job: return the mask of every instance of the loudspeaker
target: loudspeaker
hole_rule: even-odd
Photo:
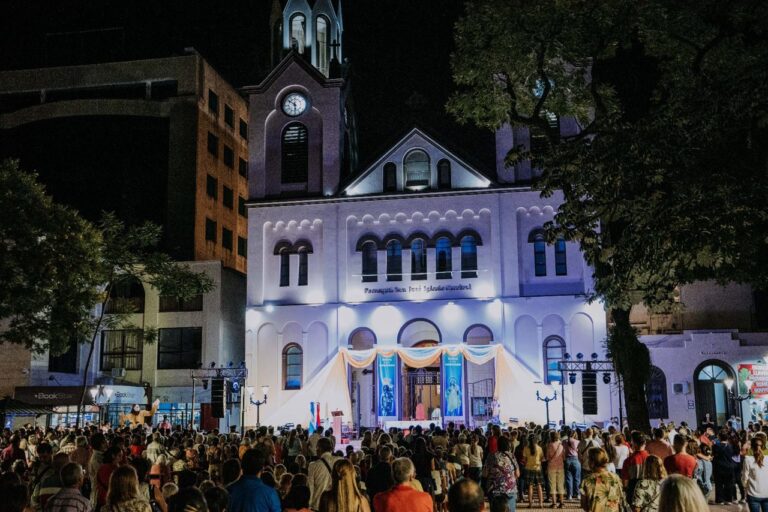
[[[224,418],[225,396],[225,383],[224,379],[211,379],[211,415],[215,418]]]
[[[582,375],[582,400],[583,414],[588,415],[594,415],[598,413],[597,394],[597,374],[594,372],[584,372]]]

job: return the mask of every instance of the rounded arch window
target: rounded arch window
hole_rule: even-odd
[[[734,373],[725,362],[717,360],[710,360],[702,363],[697,367],[693,374],[695,382],[694,388],[697,416],[702,419],[709,415],[711,421],[715,422],[719,426],[724,426],[729,417],[733,413],[734,405],[731,401],[726,383],[726,379],[734,379]]]
[[[438,162],[437,166],[438,172],[438,189],[451,189],[451,163],[447,159],[443,159]]]
[[[378,255],[377,244],[373,241],[368,241],[363,244],[361,249],[362,257],[362,282],[376,282],[378,279]]]
[[[105,313],[121,313],[126,312],[143,314],[144,310],[145,292],[142,283],[136,278],[132,276],[124,276],[116,280],[111,287],[109,294],[109,299],[106,304]]]
[[[362,327],[354,330],[350,336],[348,343],[352,350],[365,350],[373,348],[376,344],[377,339],[374,332],[368,328]]]
[[[656,366],[652,366],[650,372],[649,378],[646,384],[646,399],[650,418],[657,418],[661,419],[669,417],[666,383],[666,378],[664,372]]]
[[[306,20],[303,14],[296,14],[290,19],[291,47],[295,49],[299,54],[303,54],[306,40]]]
[[[477,241],[473,235],[467,235],[460,240],[461,256],[461,278],[475,278],[478,276],[477,271]]]
[[[390,240],[386,246],[386,253],[387,257],[386,261],[387,269],[387,281],[402,281],[402,243],[398,240]]]
[[[406,182],[406,188],[413,190],[422,190],[429,186],[431,174],[430,167],[430,160],[428,154],[422,150],[413,150],[407,154],[404,160],[404,167]]]
[[[316,28],[315,32],[316,46],[316,54],[317,68],[327,77],[329,73],[329,63],[330,59],[329,48],[329,24],[327,19],[323,16],[318,16],[316,19]]]
[[[550,382],[557,381],[563,382],[563,377],[558,368],[558,362],[563,359],[565,348],[565,342],[560,336],[551,336],[544,340],[543,348],[545,377],[545,383],[549,384]]]
[[[427,277],[427,251],[424,239],[417,238],[412,241],[410,246],[411,250],[411,280],[425,280]]]
[[[283,350],[283,381],[285,390],[296,390],[301,389],[303,372],[303,350],[298,344],[293,343],[286,346]]]

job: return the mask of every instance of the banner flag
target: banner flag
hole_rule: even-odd
[[[451,354],[450,352],[444,352],[442,358],[442,366],[443,384],[442,382],[444,420],[449,421],[464,422],[463,359],[462,353]]]
[[[398,362],[396,354],[387,355],[377,354],[377,368],[378,382],[377,386],[378,412],[378,416],[380,420],[396,420],[398,417],[397,405],[398,387]]]

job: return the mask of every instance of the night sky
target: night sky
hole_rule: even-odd
[[[203,3],[177,0],[126,1],[104,0],[8,0],[0,21],[0,69],[13,69],[158,57],[181,53],[184,47],[193,46],[236,87],[257,84],[269,70],[269,46],[268,21],[272,0],[244,0]],[[453,45],[452,30],[464,8],[462,0],[343,0],[345,56],[352,62],[352,84],[359,129],[360,161],[363,165],[374,158],[415,124],[426,129],[451,148],[486,171],[494,166],[493,138],[490,132],[457,125],[445,111],[445,103],[452,89],[449,60]],[[79,43],[68,38],[64,44],[57,33],[99,29],[116,28],[99,36],[85,35]]]

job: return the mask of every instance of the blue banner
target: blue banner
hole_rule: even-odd
[[[443,409],[445,419],[456,421],[456,420],[463,421],[464,417],[464,397],[463,374],[463,357],[461,354],[451,355],[446,352],[442,355],[443,395]]]
[[[378,382],[377,387],[378,409],[378,417],[381,419],[397,419],[398,415],[397,410],[398,382],[398,357],[394,354],[387,356],[379,354],[377,357],[377,370]]]

